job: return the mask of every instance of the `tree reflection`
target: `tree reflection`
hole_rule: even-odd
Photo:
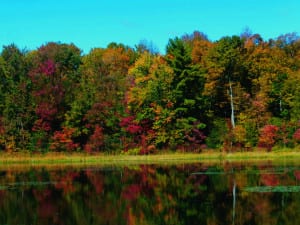
[[[142,165],[127,167],[92,168],[82,169],[78,168],[52,169],[28,169],[24,171],[2,171],[0,178],[0,224],[124,224],[227,224],[296,224],[300,218],[298,211],[300,204],[300,194],[298,186],[299,168],[293,167],[279,171],[280,168],[269,165],[265,166],[247,165],[215,165],[189,164],[168,166],[156,165]],[[260,187],[273,192],[259,192]],[[287,192],[289,187],[294,188],[292,192]]]

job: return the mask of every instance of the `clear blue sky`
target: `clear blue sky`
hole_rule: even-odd
[[[133,47],[142,40],[152,41],[160,51],[164,52],[169,39],[197,30],[207,34],[210,40],[215,40],[227,35],[240,34],[245,27],[249,27],[253,33],[260,33],[264,39],[275,38],[282,34],[293,32],[300,33],[300,0],[169,0],[72,0],[1,0],[0,13],[0,46],[14,43],[21,48],[34,49],[50,41],[59,41],[63,43],[74,43],[87,54],[92,47],[106,47],[108,43],[113,42],[122,43]]]

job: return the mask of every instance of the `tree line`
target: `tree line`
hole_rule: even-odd
[[[167,45],[165,54],[160,54],[150,45],[142,42],[133,48],[123,44],[111,43],[105,48],[94,48],[86,55],[74,44],[49,42],[35,50],[22,50],[13,44],[3,47],[0,57],[0,148],[4,151],[57,151],[118,152],[144,154],[165,150],[198,151],[207,148],[221,149],[231,151],[240,149],[249,150],[256,146],[271,150],[274,146],[285,147],[296,147],[300,142],[300,37],[295,33],[284,34],[275,39],[265,40],[259,35],[246,32],[238,36],[227,36],[211,42],[204,33],[196,32],[171,39]]]

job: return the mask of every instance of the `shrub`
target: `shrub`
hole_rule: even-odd
[[[70,128],[64,127],[62,131],[56,131],[53,136],[52,138],[52,142],[50,146],[50,150],[55,151],[73,151],[75,150],[80,146],[72,141],[72,136],[75,130],[74,128]]]
[[[297,142],[299,143],[300,141],[300,128],[298,128],[293,135],[293,139]]]
[[[258,147],[268,148],[266,149],[269,151],[271,151],[272,148],[275,144],[278,137],[278,135],[279,127],[274,125],[266,125],[260,130],[260,134],[258,143]]]

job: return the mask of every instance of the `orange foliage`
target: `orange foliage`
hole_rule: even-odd
[[[117,48],[109,48],[104,51],[102,58],[104,65],[106,65],[111,73],[114,74],[112,73],[118,72],[123,75],[126,75],[128,70],[129,66],[130,57],[129,56],[123,48],[119,47]]]
[[[72,135],[74,134],[75,129],[73,128],[63,127],[63,130],[61,131],[56,131],[54,134],[52,138],[52,142],[50,146],[50,149],[53,151],[62,151],[66,150],[68,151],[72,151],[78,148],[79,146],[79,144],[74,143],[72,139]]]
[[[213,45],[214,44],[206,40],[196,40],[194,43],[192,51],[192,59],[193,63],[198,63],[205,64],[205,58],[207,55],[209,50],[212,48]]]

